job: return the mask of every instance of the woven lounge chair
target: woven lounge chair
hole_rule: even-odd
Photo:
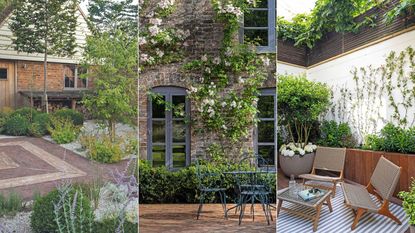
[[[299,175],[299,178],[302,178],[304,185],[310,186],[318,188],[327,189],[332,191],[332,196],[335,197],[337,183],[343,181],[343,172],[346,152],[346,148],[338,148],[318,147],[316,153],[311,174],[305,174]],[[339,172],[339,176],[335,177],[319,175],[316,174],[316,170],[321,170]]]
[[[402,169],[382,156],[379,161],[366,188],[362,186],[348,184],[346,183],[342,183],[343,191],[346,205],[352,208],[355,216],[351,229],[354,230],[363,214],[369,212],[380,214],[390,218],[400,225],[401,225],[401,221],[389,211],[389,201],[393,194],[398,183],[401,171]],[[375,196],[381,204],[379,207],[376,202],[372,200],[370,194]]]

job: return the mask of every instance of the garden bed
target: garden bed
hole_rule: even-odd
[[[363,185],[367,185],[379,159],[382,155],[386,158],[402,168],[399,182],[394,194],[395,197],[399,191],[408,191],[411,182],[411,178],[415,176],[415,170],[413,169],[415,166],[415,154],[405,154],[393,152],[376,151],[356,149],[347,149],[346,153],[346,157],[344,174],[344,178],[353,182],[355,182]]]

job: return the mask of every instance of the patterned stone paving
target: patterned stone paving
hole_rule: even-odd
[[[0,143],[0,150],[8,146],[16,146],[20,147],[29,152],[34,156],[50,165],[51,166],[56,169],[56,172],[47,172],[40,174],[21,176],[5,179],[0,179],[0,189],[10,188],[19,186],[28,185],[67,178],[72,178],[86,175],[86,173],[64,161],[61,159],[56,157],[39,147],[29,142],[21,141],[13,141],[15,142]],[[4,162],[5,168],[8,164],[10,168],[15,168],[19,166],[10,166],[7,159],[10,163],[11,159],[7,157],[4,157],[5,164]],[[3,151],[2,153],[4,156],[5,154]],[[17,165],[13,160],[12,162]]]
[[[12,192],[18,192],[26,200],[32,199],[35,193],[45,194],[54,188],[63,180],[71,180],[75,183],[79,183],[112,180],[112,173],[115,169],[120,170],[124,169],[128,161],[123,161],[116,164],[101,164],[91,161],[72,152],[58,145],[39,138],[19,137],[21,138],[10,138],[0,139],[0,193],[6,194]]]
[[[0,170],[5,169],[7,169],[16,168],[20,166],[16,163],[8,156],[3,152],[0,152]]]

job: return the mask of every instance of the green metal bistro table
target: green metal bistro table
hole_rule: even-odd
[[[272,215],[269,209],[270,207],[275,208],[275,207],[270,205],[269,201],[268,196],[270,192],[266,186],[267,185],[256,183],[258,175],[269,174],[276,174],[276,171],[268,171],[258,170],[256,171],[237,171],[223,172],[223,174],[234,175],[235,177],[240,176],[246,176],[249,181],[252,181],[245,184],[240,184],[240,181],[238,181],[238,185],[241,192],[236,205],[226,210],[228,212],[233,209],[237,210],[236,211],[240,210],[240,219],[239,224],[241,223],[243,216],[244,209],[244,205],[249,202],[252,202],[251,209],[252,214],[254,222],[254,209],[253,205],[255,201],[259,201],[264,207],[265,205],[264,211],[269,225],[269,220],[268,215],[269,213],[272,221]],[[250,196],[248,199],[243,197],[248,195]],[[236,179],[239,180],[239,178]]]

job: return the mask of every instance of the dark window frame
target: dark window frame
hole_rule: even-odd
[[[79,77],[79,72],[80,68],[79,65],[75,65],[71,64],[73,65],[65,65],[64,70],[64,78],[63,76],[64,82],[64,90],[85,90],[89,88],[89,81],[87,77],[85,80],[85,81]],[[71,86],[67,86],[67,78],[72,78],[68,76],[66,74],[66,69],[71,69],[72,67],[70,66],[74,66],[73,77],[73,87]],[[85,87],[78,87],[78,81],[84,82]],[[84,72],[88,73],[88,69]]]
[[[273,167],[275,167],[275,163],[277,159],[276,155],[277,139],[276,135],[275,134],[276,130],[275,129],[277,127],[276,106],[277,97],[276,96],[276,89],[275,87],[273,88],[264,88],[259,90],[260,92],[259,96],[273,96],[274,100],[273,106],[274,110],[273,118],[258,118],[259,121],[263,120],[264,121],[272,121],[274,122],[274,131],[271,133],[274,133],[274,142],[258,142],[258,124],[254,129],[254,133],[253,137],[254,141],[254,150],[256,154],[260,154],[258,152],[258,147],[261,146],[274,146],[274,164],[268,164],[268,166]]]
[[[7,81],[8,79],[8,72],[9,72],[8,68],[0,68],[0,70],[5,70],[6,72],[6,78],[1,78],[0,76],[0,81]]]
[[[172,111],[165,111],[165,118],[153,118],[152,115],[152,101],[150,97],[148,98],[147,119],[147,124],[148,128],[147,133],[147,158],[153,165],[153,160],[152,151],[153,145],[158,145],[164,144],[165,148],[165,166],[170,170],[177,170],[182,168],[173,168],[173,146],[178,144],[185,145],[185,154],[186,152],[185,161],[185,167],[189,166],[191,162],[190,149],[191,136],[190,131],[190,125],[186,123],[185,142],[183,143],[177,143],[173,142],[173,120],[186,120],[186,118],[190,118],[190,102],[187,96],[187,92],[185,88],[170,86],[160,86],[152,89],[152,92],[165,96],[165,101],[172,102],[173,96],[185,96],[185,116],[182,118],[174,118]],[[164,119],[165,123],[165,143],[153,143],[152,138],[152,126],[153,120],[160,120]]]
[[[266,46],[257,46],[257,52],[260,53],[276,53],[276,0],[262,0],[264,1],[268,1],[267,6],[269,7],[265,8],[250,8],[248,9],[253,11],[257,10],[268,11],[268,26],[266,27],[245,27],[244,24],[244,20],[243,16],[240,22],[239,37],[239,41],[240,43],[244,43],[244,37],[245,35],[244,30],[247,29],[267,29],[268,31],[268,45]]]

